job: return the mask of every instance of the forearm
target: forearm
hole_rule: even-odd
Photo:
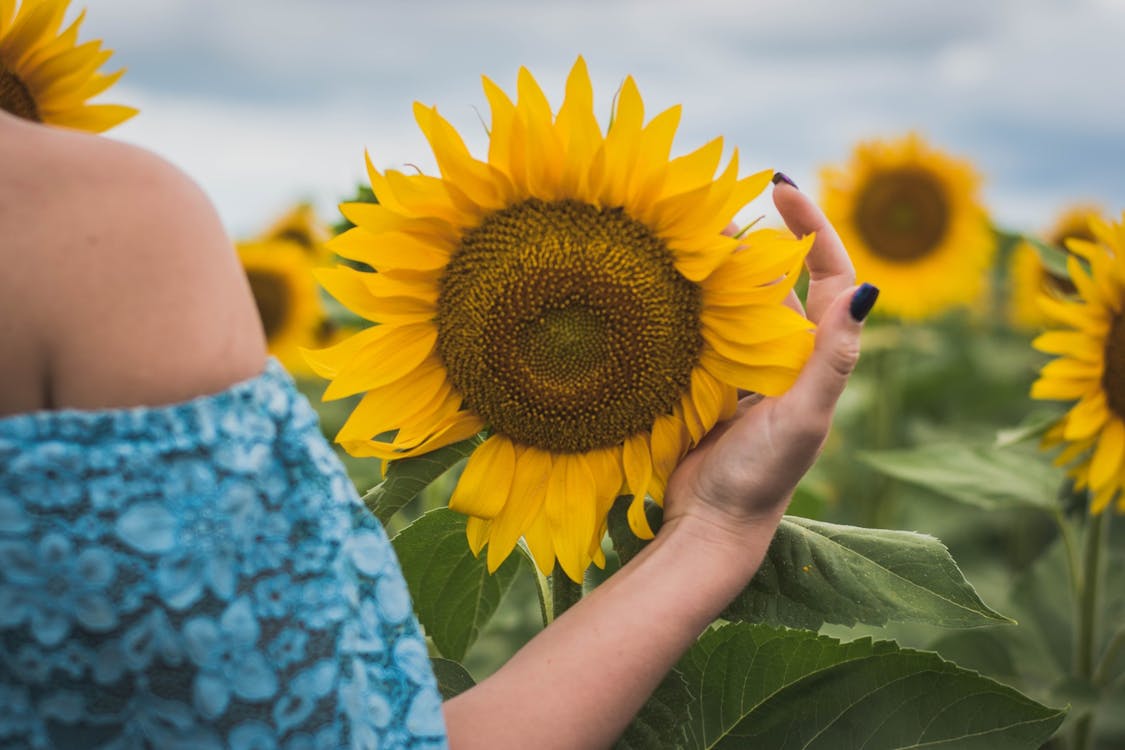
[[[778,521],[774,517],[737,531],[695,518],[681,518],[667,525],[642,553],[536,637],[493,676],[444,705],[452,750],[480,747],[497,748],[532,747],[538,750],[598,748],[611,745],[676,661],[743,587],[760,565]]]

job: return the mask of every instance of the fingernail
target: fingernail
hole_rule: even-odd
[[[849,310],[851,316],[857,322],[863,322],[873,307],[879,295],[879,288],[869,283],[863,283],[855,292],[850,303]]]
[[[784,183],[794,188],[799,190],[799,188],[795,182],[785,174],[777,170],[773,175],[772,180],[773,184],[776,185],[780,183]]]

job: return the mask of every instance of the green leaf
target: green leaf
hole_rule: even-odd
[[[901,649],[893,642],[864,639],[846,643],[807,631],[778,629],[760,625],[736,624],[706,632],[680,663],[693,698],[688,746],[693,750],[749,748],[824,750],[915,748],[1011,750],[1038,748],[1062,722],[1065,712],[1041,705],[1013,689],[952,664],[933,653]]]
[[[1039,239],[1028,235],[1023,235],[1021,239],[1033,247],[1038,254],[1041,262],[1048,272],[1061,279],[1069,279],[1069,272],[1067,268],[1067,259],[1071,254],[1063,248],[1046,243]]]
[[[1051,426],[1059,421],[1060,417],[1058,410],[1036,411],[1029,414],[1016,426],[1001,430],[996,433],[995,448],[1005,448],[1029,441],[1039,439]]]
[[[418,618],[442,656],[460,661],[495,611],[523,564],[521,555],[512,555],[490,576],[485,559],[473,557],[466,538],[466,516],[443,508],[426,513],[401,531],[392,541],[412,597]]]
[[[1063,470],[1053,466],[1041,455],[1017,451],[967,445],[945,444],[898,450],[879,451],[859,453],[860,459],[878,471],[893,477],[925,488],[952,499],[989,510],[1020,505],[1048,509],[1053,505],[1064,478]]]
[[[458,662],[438,657],[432,657],[431,664],[436,678],[439,691],[443,700],[448,700],[476,685],[470,673]]]
[[[947,627],[973,627],[1012,621],[985,605],[939,540],[920,533],[845,526],[785,515],[770,546],[762,566],[747,587],[724,612],[724,618],[814,629],[826,622],[849,626],[859,623],[881,626],[889,621],[922,622]]]
[[[690,720],[689,707],[693,699],[681,674],[672,669],[627,728],[615,746],[615,750],[681,750],[686,747],[685,728]]]
[[[388,467],[383,481],[362,497],[365,504],[385,527],[392,516],[417,496],[430,484],[452,467],[469,456],[483,441],[480,436],[476,436],[416,457],[394,461]]]

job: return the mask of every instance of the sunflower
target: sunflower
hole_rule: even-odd
[[[328,227],[320,221],[313,206],[306,201],[297,204],[274,222],[258,239],[267,242],[289,242],[302,248],[311,260],[317,263],[329,261],[331,253],[324,247],[329,235]]]
[[[1021,242],[1013,251],[1010,263],[1010,287],[1009,316],[1013,326],[1025,329],[1035,329],[1043,327],[1049,321],[1037,304],[1041,292],[1065,297],[1074,294],[1075,288],[1067,276],[1054,273],[1044,265],[1038,251],[1029,242]],[[1066,254],[1066,241],[1073,238],[1092,242],[1095,238],[1089,228],[1089,219],[1101,215],[1097,207],[1083,205],[1070,208],[1063,212],[1044,236],[1044,242]]]
[[[1094,216],[1088,223],[1094,240],[1068,239],[1067,269],[1077,292],[1074,299],[1064,300],[1051,295],[1040,295],[1039,305],[1050,321],[1064,329],[1047,331],[1034,340],[1033,347],[1059,357],[1046,364],[1030,392],[1034,399],[1078,401],[1045,436],[1044,447],[1066,446],[1055,461],[1068,466],[1080,489],[1088,488],[1092,496],[1091,513],[1099,514],[1116,498],[1117,511],[1125,513],[1125,497],[1120,493],[1125,484],[1125,212],[1120,223],[1110,224]]]
[[[632,493],[628,522],[639,537],[653,536],[644,515],[645,496],[662,503],[665,484],[676,463],[719,420],[733,415],[739,388],[774,396],[787,390],[812,350],[810,322],[784,304],[812,240],[765,229],[737,239],[721,234],[736,213],[769,184],[770,171],[739,178],[737,150],[716,177],[724,147],[720,138],[676,159],[669,157],[681,110],[677,105],[645,122],[642,99],[631,77],[622,83],[610,126],[604,134],[593,113],[593,93],[585,62],[579,57],[568,76],[564,100],[556,115],[530,72],[520,69],[516,103],[486,77],[482,83],[492,111],[487,158],[473,157],[454,128],[434,108],[415,104],[415,117],[435,153],[440,177],[367,169],[378,203],[343,204],[342,213],[357,226],[329,242],[335,253],[376,269],[370,274],[339,266],[317,274],[328,291],[353,311],[379,324],[331,348],[308,354],[315,371],[330,380],[326,400],[366,392],[336,438],[350,454],[392,460],[423,454],[486,430],[489,436],[471,455],[450,500],[450,507],[469,516],[467,537],[475,555],[487,544],[487,565],[494,571],[522,536],[544,574],[558,566],[577,582],[590,562],[605,564],[601,548],[608,512],[617,495]]]
[[[321,302],[319,289],[313,274],[313,266],[302,247],[290,242],[274,240],[239,243],[237,249],[260,315],[270,352],[294,375],[312,374],[301,352],[302,347],[322,346],[333,340],[335,332]]]
[[[108,75],[97,71],[111,56],[111,50],[102,50],[100,40],[77,44],[78,29],[84,18],[84,12],[64,30],[60,30],[69,0],[25,0],[16,7],[19,0],[0,0],[0,109],[28,120],[100,133],[135,115],[138,110],[120,105],[86,104],[87,100],[105,90],[120,78],[124,69]]]
[[[919,319],[937,314],[953,307],[978,305],[983,296],[995,245],[987,217],[976,196],[979,180],[971,165],[928,147],[918,135],[911,134],[899,140],[866,142],[856,147],[850,164],[842,168],[825,168],[822,173],[822,206],[850,252],[859,277],[880,287],[880,309],[907,319]]]

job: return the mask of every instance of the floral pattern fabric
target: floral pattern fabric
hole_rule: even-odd
[[[316,415],[278,364],[271,360],[264,374],[213,396],[159,408],[41,412],[0,419],[0,748],[327,750],[333,748],[435,750],[446,747],[439,694],[403,577],[382,528],[364,509],[342,466],[320,432]]]

